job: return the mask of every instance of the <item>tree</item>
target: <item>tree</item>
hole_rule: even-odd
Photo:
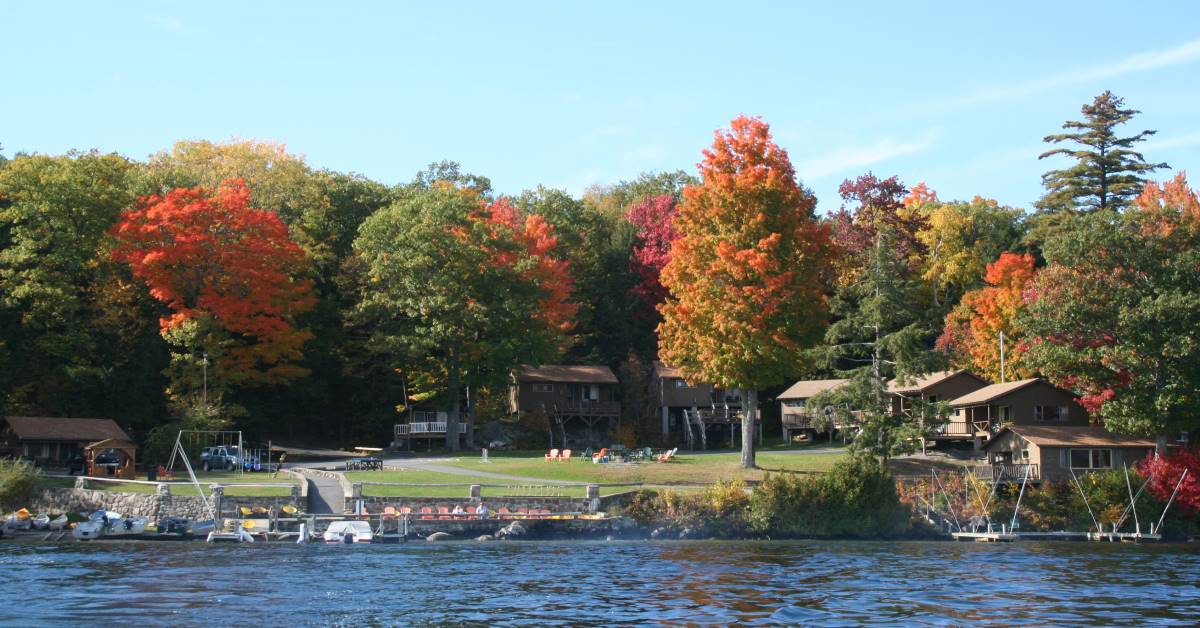
[[[839,370],[851,380],[849,384],[816,396],[810,403],[819,406],[833,406],[846,422],[857,421],[860,431],[852,446],[885,460],[894,455],[915,451],[919,442],[938,426],[938,414],[944,414],[944,409],[917,404],[919,411],[910,417],[894,413],[887,381],[894,379],[901,384],[909,384],[917,377],[941,367],[943,360],[930,346],[933,331],[928,309],[922,305],[920,281],[910,277],[911,269],[903,257],[894,255],[893,230],[885,225],[876,232],[876,241],[856,281],[839,285],[831,303],[831,311],[835,319],[826,332],[824,345],[811,352],[828,367]]]
[[[72,152],[62,156],[19,155],[0,170],[0,338],[4,339],[7,365],[0,364],[0,407],[7,405],[10,411],[58,414],[90,414],[110,409],[105,392],[111,382],[112,339],[94,327],[100,308],[94,289],[107,271],[101,255],[106,232],[133,199],[128,182],[135,165],[120,155]]]
[[[865,266],[876,244],[880,230],[889,229],[892,253],[905,262],[913,273],[918,271],[926,253],[926,245],[919,240],[918,234],[925,226],[925,216],[906,207],[905,201],[908,190],[896,176],[881,180],[869,172],[853,180],[847,178],[838,189],[844,204],[829,216],[833,229],[833,238],[839,250],[837,278],[839,284],[852,283]]]
[[[1044,211],[1068,211],[1123,210],[1141,191],[1147,174],[1161,168],[1170,168],[1166,163],[1147,163],[1141,153],[1132,150],[1133,145],[1155,134],[1154,130],[1144,130],[1128,137],[1118,137],[1116,128],[1132,119],[1140,111],[1124,108],[1124,100],[1106,90],[1081,109],[1085,121],[1067,121],[1062,125],[1069,132],[1045,136],[1043,141],[1053,144],[1069,142],[1081,145],[1077,148],[1055,148],[1039,155],[1039,159],[1060,155],[1073,159],[1075,164],[1067,168],[1048,171],[1042,177],[1047,192],[1036,205]]]
[[[1018,244],[1022,233],[1021,220],[1024,213],[1019,209],[1001,206],[994,200],[976,197],[969,202],[956,201],[942,202],[921,183],[905,200],[905,209],[924,216],[924,225],[917,233],[917,239],[928,252],[920,277],[933,289],[935,305],[943,310],[958,301],[966,291],[978,287],[983,280],[987,265]]]
[[[671,245],[680,235],[673,225],[676,208],[675,198],[669,195],[659,195],[645,198],[629,207],[627,218],[637,229],[637,243],[634,247],[630,261],[631,269],[641,280],[633,290],[645,305],[648,311],[657,313],[657,306],[667,297],[667,291],[661,282],[660,276],[669,259]]]
[[[1019,319],[1025,310],[1025,290],[1035,275],[1034,260],[1031,255],[1005,252],[994,262],[987,265],[985,280],[988,285],[966,293],[960,302],[946,317],[944,331],[937,341],[938,348],[947,353],[955,366],[971,370],[993,381],[1010,381],[1032,376],[1032,371],[1024,363],[1025,345],[1021,342],[1025,334],[1020,327]],[[1001,373],[999,336],[1004,333],[1006,348],[1004,369]]]
[[[1081,393],[1080,402],[1112,431],[1157,437],[1162,446],[1170,434],[1200,428],[1200,324],[1200,225],[1195,218],[1197,198],[1182,174],[1165,187],[1150,183],[1128,212],[1116,218],[1098,214],[1079,222],[1078,228],[1046,243],[1047,267],[1039,272],[1026,292],[1026,310],[1020,321],[1028,340],[1026,363],[1056,383]]]
[[[504,382],[510,369],[521,363],[539,363],[558,355],[572,322],[576,307],[569,301],[571,285],[568,263],[555,256],[557,241],[552,228],[540,215],[523,216],[506,198],[488,204],[475,189],[439,181],[425,189],[416,190],[371,216],[363,225],[354,245],[364,265],[357,314],[360,324],[369,329],[373,350],[409,370],[434,374],[440,378],[450,407],[446,446],[458,450],[458,428],[463,388]]]
[[[139,199],[135,208],[124,213],[111,232],[115,240],[114,259],[129,264],[132,273],[170,313],[159,321],[162,336],[176,348],[169,370],[171,396],[188,407],[197,405],[197,373],[210,380],[217,399],[227,387],[279,384],[304,376],[306,370],[296,365],[311,333],[294,325],[296,317],[314,306],[310,281],[302,279],[308,261],[302,249],[289,238],[286,228],[276,213],[250,207],[250,189],[240,180],[233,180],[212,191],[201,187],[173,190],[162,196],[152,195]],[[210,358],[214,367],[210,373],[207,365]]]
[[[1187,517],[1194,517],[1200,513],[1200,448],[1194,446],[1165,455],[1156,455],[1143,460],[1138,467],[1138,471],[1147,478],[1150,491],[1159,501],[1166,502],[1175,494],[1173,505],[1180,509]]]
[[[659,307],[664,321],[659,325],[661,359],[679,368],[688,380],[708,382],[718,387],[744,389],[746,402],[742,433],[742,467],[755,468],[754,433],[758,388],[775,385],[808,366],[803,350],[819,340],[828,307],[822,284],[812,279],[826,275],[829,262],[829,229],[814,218],[815,198],[798,184],[786,152],[771,141],[768,125],[759,119],[742,116],[733,120],[730,131],[717,131],[712,147],[698,166],[702,183],[687,187],[674,224],[680,233],[661,278],[670,295]]]

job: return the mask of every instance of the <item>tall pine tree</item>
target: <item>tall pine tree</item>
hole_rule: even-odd
[[[1076,148],[1056,148],[1040,154],[1039,159],[1063,154],[1076,162],[1068,168],[1048,171],[1043,176],[1043,184],[1048,192],[1036,203],[1040,210],[1052,212],[1065,210],[1086,212],[1105,209],[1122,210],[1141,192],[1146,180],[1145,176],[1157,169],[1170,167],[1165,163],[1149,163],[1132,146],[1155,134],[1155,130],[1144,130],[1131,136],[1119,137],[1115,128],[1131,120],[1140,111],[1124,108],[1124,100],[1107,90],[1081,109],[1085,121],[1067,121],[1062,125],[1068,132],[1046,136],[1043,141],[1053,144],[1068,142],[1079,144]]]

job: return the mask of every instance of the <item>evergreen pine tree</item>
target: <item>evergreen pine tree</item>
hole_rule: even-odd
[[[1119,211],[1127,206],[1141,191],[1146,180],[1144,175],[1161,168],[1170,168],[1166,163],[1148,164],[1141,153],[1131,150],[1133,145],[1157,133],[1153,130],[1145,130],[1127,137],[1117,137],[1116,127],[1129,121],[1141,111],[1123,108],[1125,100],[1107,90],[1081,109],[1086,121],[1067,121],[1062,126],[1070,132],[1045,136],[1044,141],[1053,144],[1072,142],[1082,146],[1075,148],[1056,148],[1040,154],[1039,159],[1063,154],[1077,161],[1068,168],[1048,171],[1043,176],[1043,185],[1048,191],[1036,204],[1039,209],[1049,212],[1065,210],[1086,212],[1108,209]]]

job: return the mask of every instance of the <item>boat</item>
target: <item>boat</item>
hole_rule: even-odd
[[[39,530],[43,530],[48,527],[50,520],[49,515],[42,513],[33,518],[32,523],[32,527]]]
[[[49,530],[54,531],[60,531],[67,527],[68,521],[68,516],[64,513],[59,516],[49,521],[48,526]]]
[[[4,523],[4,528],[9,531],[22,530],[29,530],[32,525],[32,517],[27,509],[22,508],[9,516]]]
[[[105,534],[106,537],[119,537],[142,536],[148,521],[145,517],[132,517],[126,518],[109,519]]]
[[[72,531],[73,538],[80,540],[94,540],[103,536],[105,531],[105,526],[103,521],[90,520],[76,524]]]
[[[364,521],[333,521],[324,533],[323,537],[325,544],[339,544],[372,543],[374,535],[368,522]]]

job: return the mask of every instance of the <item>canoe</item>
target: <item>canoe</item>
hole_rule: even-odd
[[[32,525],[35,529],[42,530],[47,528],[50,521],[50,517],[46,513],[40,514],[33,518]]]
[[[68,518],[66,514],[62,514],[56,518],[49,521],[48,524],[48,528],[52,531],[59,531],[64,529],[68,522]]]

